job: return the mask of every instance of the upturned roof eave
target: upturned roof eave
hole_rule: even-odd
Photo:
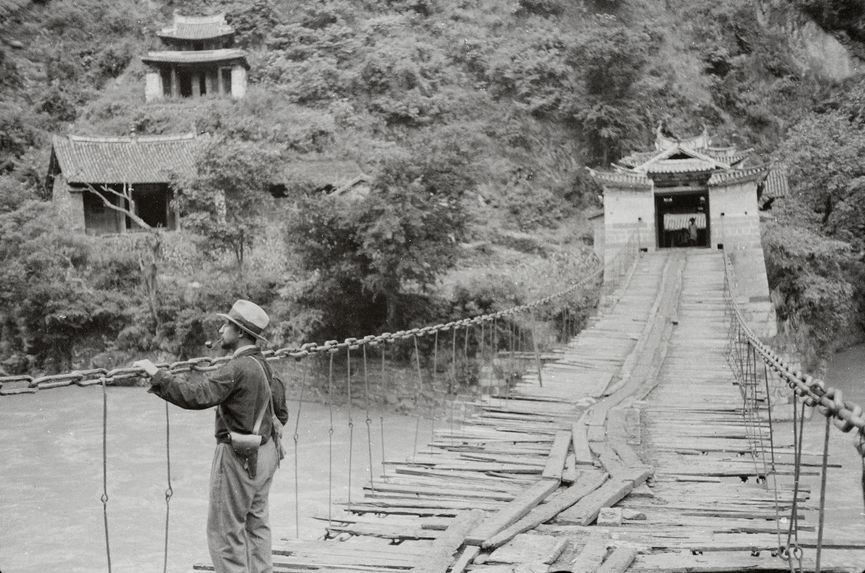
[[[216,39],[234,35],[235,31],[232,29],[227,29],[203,35],[197,36],[179,35],[173,28],[166,28],[155,33],[159,38],[175,40],[198,41],[202,41]]]
[[[161,64],[190,65],[215,64],[238,61],[246,68],[249,69],[245,51],[238,49],[222,49],[224,50],[170,51],[157,51],[149,52],[140,58],[145,65],[154,66]]]

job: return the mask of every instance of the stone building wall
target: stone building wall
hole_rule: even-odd
[[[735,292],[740,303],[748,315],[749,322],[761,337],[773,337],[777,331],[775,311],[769,296],[769,288],[761,239],[755,182],[744,182],[726,186],[710,187],[709,200],[711,222],[712,246],[723,245],[732,263],[736,279]]]
[[[57,174],[53,181],[52,194],[52,200],[55,211],[58,216],[70,229],[75,231],[84,232],[85,228],[85,224],[83,198],[81,193],[74,193],[70,192],[66,179],[62,174]]]
[[[246,94],[247,88],[247,70],[241,65],[237,64],[232,67],[231,72],[231,97],[237,99],[243,98]]]

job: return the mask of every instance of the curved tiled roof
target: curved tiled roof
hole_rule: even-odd
[[[161,30],[156,34],[161,37],[188,40],[199,40],[210,39],[233,34],[235,29],[226,23],[224,13],[211,16],[182,16],[175,13],[173,26]]]
[[[665,173],[709,172],[718,168],[716,163],[696,158],[690,158],[688,159],[663,159],[652,162],[644,167],[638,168],[648,173],[658,174]]]
[[[701,153],[717,161],[730,165],[734,165],[742,161],[751,155],[751,151],[750,149],[739,151],[732,148],[724,149],[718,149],[708,148],[697,150]]]
[[[712,174],[708,181],[708,185],[728,185],[753,180],[763,179],[766,175],[769,169],[766,165],[742,169],[734,169],[716,172]]]
[[[657,151],[647,151],[643,152],[634,152],[620,159],[617,163],[624,166],[632,168],[636,167],[650,160],[662,152]]]
[[[228,48],[229,49],[182,51],[158,51],[148,52],[147,56],[142,56],[141,59],[145,64],[160,63],[192,64],[201,63],[212,63],[236,60],[240,60],[244,66],[248,67],[246,60],[246,52],[240,49]]]
[[[592,177],[601,185],[613,185],[617,187],[623,187],[641,189],[649,189],[653,188],[653,182],[648,177],[641,173],[617,173],[613,172],[599,171],[588,169]]]
[[[789,185],[786,170],[782,167],[775,167],[770,170],[764,182],[761,197],[766,199],[773,198],[786,197],[789,192]]]
[[[56,157],[58,168],[70,183],[128,184],[161,183],[169,182],[173,173],[192,173],[195,168],[195,155],[204,140],[192,134],[174,136],[106,137],[54,136],[52,144],[52,155]]]

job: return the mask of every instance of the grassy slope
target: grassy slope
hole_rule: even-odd
[[[450,133],[473,143],[479,184],[466,203],[475,218],[462,266],[443,281],[444,291],[489,278],[491,260],[502,269],[555,264],[584,256],[581,239],[589,230],[579,212],[591,204],[596,190],[585,182],[581,167],[598,160],[590,154],[588,134],[572,115],[588,97],[583,80],[586,62],[571,56],[596,33],[599,21],[622,26],[645,58],[631,87],[634,119],[623,150],[650,146],[654,125],[663,118],[674,132],[688,136],[706,123],[720,141],[755,148],[759,156],[769,157],[789,127],[821,98],[819,84],[796,67],[783,37],[759,28],[751,4],[742,0],[576,2],[499,0],[354,2],[331,0],[312,6],[304,2],[229,1],[149,3],[54,0],[18,12],[3,32],[5,61],[18,69],[3,87],[3,118],[14,117],[13,143],[0,151],[18,162],[12,176],[35,183],[47,164],[48,137],[51,133],[124,134],[133,126],[139,133],[211,132],[253,141],[272,147],[289,160],[302,156],[352,158],[373,175],[382,157],[422,134]],[[238,102],[207,98],[193,102],[148,104],[143,103],[143,66],[136,58],[150,47],[155,30],[166,23],[177,6],[187,12],[226,10],[234,17],[252,64],[249,97]],[[527,13],[525,6],[558,6],[562,12],[548,17]],[[707,62],[720,62],[725,72],[713,71]],[[20,40],[22,49],[9,47]]]

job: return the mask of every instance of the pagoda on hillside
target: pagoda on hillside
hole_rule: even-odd
[[[235,29],[226,23],[224,14],[192,17],[175,14],[173,25],[160,31],[158,35],[166,49],[161,51],[151,51],[141,59],[148,69],[146,75],[145,98],[147,102],[164,98],[195,97],[215,94],[241,98],[246,94],[248,65],[245,51],[233,47]]]
[[[787,180],[783,170],[767,165],[748,165],[750,150],[740,151],[733,147],[713,146],[706,129],[699,135],[685,139],[667,137],[658,126],[654,150],[633,153],[612,164],[609,170],[588,170],[603,189],[603,214],[596,227],[596,250],[602,250],[606,262],[610,263],[621,249],[632,242],[645,251],[683,247],[724,249],[729,254],[739,281],[739,292],[755,312],[771,312],[760,230],[760,211],[769,208],[774,200],[787,194]]]

